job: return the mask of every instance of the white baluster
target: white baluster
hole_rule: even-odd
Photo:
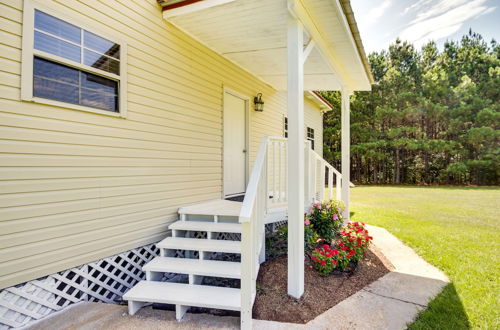
[[[319,163],[320,163],[320,174],[319,179],[320,197],[320,201],[324,201],[325,199],[325,169],[326,165],[324,161],[324,160],[321,159]]]
[[[329,166],[328,169],[328,198],[330,201],[333,197],[333,170],[331,166]]]

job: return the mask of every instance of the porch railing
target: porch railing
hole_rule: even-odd
[[[287,167],[288,146],[287,139],[279,137],[264,137],[261,142],[249,180],[239,217],[239,221],[242,226],[241,251],[241,329],[251,329],[252,317],[252,309],[256,293],[256,281],[260,264],[265,261],[265,224],[267,214],[277,209],[286,209],[288,200],[287,191],[288,165]],[[310,142],[306,141],[304,145],[305,150],[305,205],[321,200],[334,198],[333,177],[336,176],[335,198],[340,199],[340,188],[341,174],[310,147]]]

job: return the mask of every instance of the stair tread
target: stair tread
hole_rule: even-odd
[[[239,215],[241,209],[242,203],[240,202],[225,200],[213,200],[190,205],[179,208],[178,212],[179,214],[198,215],[209,215],[226,216],[230,216],[234,217]]]
[[[193,238],[173,237],[168,237],[163,240],[157,244],[157,248],[162,248],[183,250],[198,251],[213,252],[236,253],[241,253],[241,242],[239,241],[222,240],[200,239]]]
[[[178,304],[188,306],[204,307],[240,311],[240,289],[200,285],[194,285],[178,283],[147,281],[140,281],[122,297],[125,300],[132,301],[161,303],[170,304]]]
[[[171,273],[190,274],[208,276],[231,278],[241,278],[241,264],[238,262],[233,262],[210,260],[191,259],[185,258],[161,257],[155,257],[154,259],[143,266],[143,271],[169,272]]]
[[[169,229],[181,230],[198,231],[220,232],[237,233],[241,233],[241,225],[238,223],[221,223],[201,221],[176,221],[169,226]]]

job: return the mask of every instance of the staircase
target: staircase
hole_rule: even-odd
[[[170,225],[172,235],[157,244],[162,254],[145,265],[143,269],[146,273],[146,280],[140,282],[122,297],[128,301],[129,314],[133,315],[142,307],[151,303],[162,303],[175,305],[177,320],[181,320],[190,307],[201,307],[240,311],[241,329],[252,329],[252,309],[256,293],[256,282],[261,262],[265,262],[265,224],[281,220],[286,217],[288,204],[287,189],[287,140],[279,137],[263,137],[249,179],[243,202],[220,200],[202,203],[178,209],[180,220]],[[333,198],[335,190],[336,199],[340,199],[340,186],[341,174],[310,148],[309,141],[304,144],[305,152],[304,194],[306,207],[312,202]],[[214,277],[239,280],[241,289],[203,285],[203,277]],[[187,283],[162,282],[165,273],[170,273],[187,275]],[[233,262],[214,260],[214,256],[236,254],[241,257],[241,262]],[[333,179],[336,175],[336,189],[333,188]],[[324,178],[328,178],[326,186]]]
[[[176,319],[180,321],[190,307],[200,307],[240,311],[241,303],[240,289],[205,285],[202,284],[204,277],[212,277],[234,279],[241,279],[241,262],[211,260],[215,255],[228,254],[241,254],[241,242],[238,237],[241,232],[241,225],[237,222],[242,203],[224,200],[218,200],[185,207],[179,209],[180,220],[171,224],[169,228],[172,232],[172,236],[166,238],[157,244],[161,255],[144,265],[143,269],[146,273],[146,280],[141,281],[124,295],[123,299],[128,301],[129,314],[133,315],[143,306],[153,303],[174,304],[176,312]],[[188,283],[162,282],[165,273],[183,274],[188,276]],[[195,239],[195,235],[203,237]]]

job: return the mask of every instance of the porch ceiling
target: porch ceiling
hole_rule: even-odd
[[[287,84],[287,28],[290,15],[288,0],[235,0],[207,8],[172,16],[167,6],[164,16],[167,20],[220,54],[258,77],[278,90],[286,90]],[[352,90],[370,90],[370,79],[366,71],[345,17],[336,0],[294,0],[290,3],[298,6],[311,19],[309,29],[305,21],[304,43],[306,43],[312,38],[309,34],[311,26],[317,30],[311,33],[316,41],[316,45],[305,62],[304,69],[304,90],[340,90],[343,86]],[[322,47],[318,47],[318,38],[323,39]],[[196,2],[186,6],[193,6]]]

